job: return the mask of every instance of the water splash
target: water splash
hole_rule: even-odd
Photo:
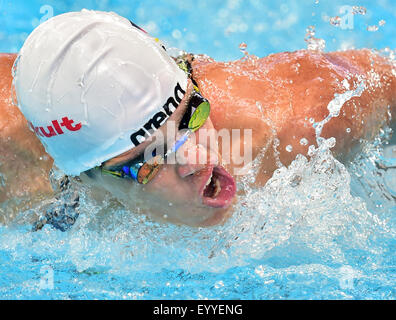
[[[327,117],[321,121],[313,124],[315,131],[316,139],[318,144],[324,141],[320,136],[324,126],[327,123],[333,118],[338,116],[340,112],[343,105],[353,97],[360,97],[363,92],[366,88],[364,81],[361,81],[357,86],[356,90],[349,90],[341,94],[335,94],[335,99],[331,100],[327,107],[329,113]]]
[[[105,270],[118,274],[128,274],[149,269],[153,271],[182,269],[192,273],[211,272],[224,272],[230,268],[247,265],[252,258],[258,259],[270,254],[271,250],[292,244],[305,245],[333,262],[346,263],[342,247],[345,243],[333,240],[348,237],[349,241],[353,238],[365,251],[367,243],[360,238],[379,223],[373,223],[374,218],[367,210],[363,202],[351,196],[349,187],[350,175],[344,166],[334,159],[329,149],[334,145],[335,139],[322,140],[318,148],[310,147],[310,160],[299,154],[289,167],[282,167],[275,171],[274,175],[263,188],[246,188],[246,194],[237,205],[234,216],[223,226],[206,229],[197,229],[156,223],[141,215],[134,215],[115,203],[114,199],[108,198],[99,206],[91,202],[90,190],[83,190],[81,202],[81,215],[72,230],[63,237],[62,244],[57,240],[60,234],[47,226],[43,229],[56,250],[66,249],[66,255],[80,273],[86,270]],[[317,124],[316,131],[319,138],[322,127],[333,117],[338,116],[343,104],[353,97],[361,94],[365,88],[362,82],[356,89],[336,96],[328,105],[329,116]],[[355,223],[360,225],[359,230],[350,229]],[[36,238],[36,233],[29,237]],[[197,266],[196,261],[202,261]]]
[[[116,283],[115,289],[106,291],[103,297],[130,298],[161,298],[165,288],[171,287],[167,297],[179,297],[177,291],[184,297],[199,298],[234,297],[228,289],[236,280],[231,270],[239,270],[255,284],[253,298],[286,297],[284,290],[277,290],[277,285],[302,287],[309,279],[290,280],[290,275],[296,279],[298,274],[319,274],[329,280],[329,288],[337,286],[344,275],[343,270],[353,270],[360,283],[352,293],[349,289],[327,289],[327,297],[344,297],[346,293],[356,298],[366,284],[373,281],[384,286],[390,281],[386,272],[382,272],[373,263],[386,257],[396,233],[395,223],[388,218],[393,209],[392,176],[383,174],[391,170],[389,156],[381,159],[381,150],[374,153],[370,150],[349,170],[332,156],[330,149],[336,142],[334,138],[322,139],[321,133],[324,126],[334,117],[338,116],[345,102],[362,94],[366,86],[362,80],[355,89],[336,95],[328,105],[329,115],[321,121],[310,120],[315,129],[318,147],[309,146],[309,158],[299,154],[289,167],[281,166],[263,188],[253,188],[242,182],[246,194],[240,198],[233,216],[225,225],[206,229],[198,229],[156,223],[144,216],[129,212],[114,199],[108,196],[99,204],[92,201],[92,190],[80,185],[80,216],[71,230],[63,233],[46,224],[39,232],[30,232],[26,227],[30,217],[37,217],[43,209],[43,203],[20,214],[19,222],[7,228],[0,227],[0,257],[2,264],[29,276],[44,265],[50,264],[58,277],[63,271],[67,276],[61,280],[69,286],[66,292],[74,292],[74,297],[82,297],[90,286],[96,288],[93,296],[98,297],[101,283]],[[25,280],[22,285],[23,296],[43,295],[32,280]],[[50,292],[51,297],[65,298],[65,284],[62,290]],[[385,177],[380,187],[371,186],[378,180],[379,173]],[[13,292],[8,285],[0,289],[0,295],[7,296],[5,292]],[[187,284],[193,279],[200,279],[200,284],[191,287]],[[55,174],[50,181],[56,184],[61,177]],[[390,263],[386,259],[381,265],[385,268]],[[308,140],[301,139],[301,145],[308,145]],[[370,186],[369,190],[362,189],[361,184]],[[283,280],[278,285],[276,273]],[[7,259],[8,255],[13,256],[11,265]],[[239,292],[235,285],[231,291]]]
[[[304,40],[307,44],[307,48],[308,50],[317,51],[323,51],[325,48],[325,41],[324,39],[316,38],[315,35],[316,34],[315,27],[315,26],[310,25],[306,30],[306,34]]]
[[[363,289],[366,298],[388,294],[392,285],[386,270],[391,263],[391,250],[396,234],[396,221],[391,220],[394,201],[381,180],[386,170],[375,165],[382,155],[381,144],[369,149],[348,169],[332,157],[327,140],[317,148],[310,148],[310,159],[299,154],[289,167],[279,168],[263,188],[246,188],[246,194],[240,198],[233,216],[225,225],[207,229],[199,229],[155,223],[144,216],[128,212],[114,199],[107,197],[99,204],[92,202],[91,190],[80,186],[81,202],[80,218],[69,232],[61,232],[46,225],[41,231],[32,233],[26,223],[0,228],[0,257],[3,272],[13,275],[18,274],[13,283],[4,284],[0,290],[0,297],[39,297],[45,295],[62,299],[99,297],[128,299],[161,298],[165,292],[167,298],[210,298],[247,296],[242,287],[234,286],[240,276],[252,286],[251,298],[304,297],[300,287],[308,286],[313,277],[323,279],[323,284],[316,293],[309,289],[306,294],[329,298],[359,297]],[[47,292],[39,291],[36,280],[42,265],[51,265],[60,288]],[[344,268],[353,269],[359,281],[353,289],[339,287]],[[40,207],[21,213],[26,222],[29,216],[36,215]],[[369,289],[374,283],[376,290]]]

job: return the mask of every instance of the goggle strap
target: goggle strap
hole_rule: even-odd
[[[191,132],[189,129],[181,138],[177,140],[171,149],[167,151],[166,155],[165,153],[165,158],[171,154],[176,152],[188,139],[191,133]]]

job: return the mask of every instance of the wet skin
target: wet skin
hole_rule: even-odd
[[[362,95],[351,99],[344,104],[339,115],[324,126],[322,137],[336,137],[337,143],[332,150],[339,159],[347,159],[358,149],[360,138],[371,139],[396,111],[396,72],[389,62],[367,50],[325,53],[302,51],[275,54],[259,59],[254,57],[229,63],[217,62],[205,57],[196,57],[193,63],[193,74],[203,94],[211,102],[211,114],[203,128],[228,129],[252,129],[253,158],[263,151],[264,156],[256,176],[256,186],[265,184],[279,164],[287,165],[300,153],[306,155],[309,145],[315,144],[315,132],[309,119],[320,121],[328,116],[327,104],[338,94],[346,92],[348,85],[352,90],[363,79],[367,85]],[[143,186],[94,171],[91,178],[81,175],[83,181],[105,189],[113,194],[133,211],[148,214],[157,219],[194,226],[208,226],[224,222],[233,210],[230,202],[221,208],[205,205],[202,196],[202,189],[215,166],[187,165],[165,165],[158,176],[148,184]],[[11,69],[15,55],[0,55],[0,170],[6,180],[6,187],[0,186],[0,203],[17,196],[35,198],[37,194],[50,195],[51,189],[47,179],[52,162],[39,141],[28,128],[26,120],[11,102]],[[191,139],[177,152],[185,152],[190,148],[198,148],[210,157],[214,154],[207,144],[197,146],[197,141]],[[109,166],[134,157],[146,146],[142,146],[105,163]],[[168,121],[178,121],[185,107],[181,105]],[[225,166],[230,173],[241,166],[234,163]],[[243,151],[243,134],[240,141],[232,141],[233,145],[239,144]],[[301,138],[309,140],[307,145],[300,145]],[[292,152],[285,151],[288,145],[292,146]],[[274,145],[278,138],[280,144]],[[347,77],[348,83],[343,82]],[[222,152],[220,144],[220,157]]]

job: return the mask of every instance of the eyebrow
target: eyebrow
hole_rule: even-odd
[[[149,141],[144,141],[146,142],[140,145],[136,148],[131,149],[124,153],[106,161],[103,163],[103,167],[108,168],[115,168],[127,163],[133,160],[138,158],[144,151],[147,146]],[[140,149],[142,150],[137,150]]]

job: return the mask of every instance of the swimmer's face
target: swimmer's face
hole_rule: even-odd
[[[144,213],[158,220],[167,221],[178,224],[184,224],[192,226],[209,226],[223,223],[229,216],[236,189],[235,182],[231,175],[224,169],[218,165],[219,161],[217,150],[217,145],[213,148],[213,140],[217,144],[217,137],[209,117],[201,128],[186,142],[177,150],[176,159],[181,157],[182,161],[171,164],[165,163],[155,177],[149,183],[142,185],[131,179],[125,178],[119,178],[104,173],[99,169],[91,170],[90,181],[104,188],[135,212]],[[150,139],[133,149],[104,163],[104,168],[117,167],[137,157],[152,143],[154,139]],[[187,108],[186,102],[192,89],[191,83],[181,104],[166,123],[153,136],[163,135],[167,140],[168,127],[173,126],[177,128]],[[200,132],[209,135],[208,139],[199,139]],[[83,175],[83,181],[88,177]]]

